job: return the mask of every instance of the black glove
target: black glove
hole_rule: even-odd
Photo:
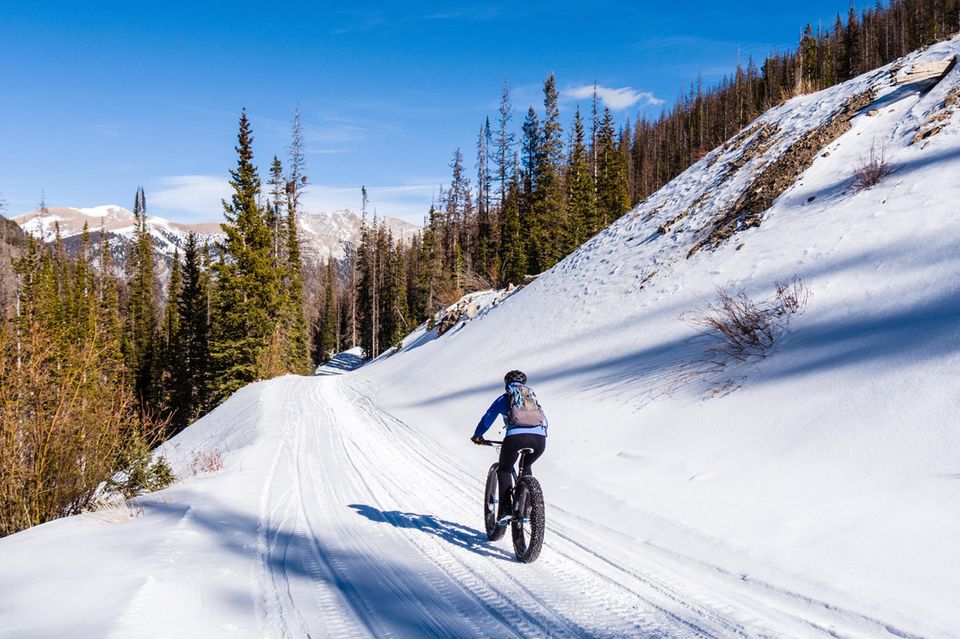
[[[485,442],[481,435],[480,437],[479,435],[475,435],[470,438],[473,443],[477,445],[481,445]]]

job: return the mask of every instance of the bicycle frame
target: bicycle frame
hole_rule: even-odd
[[[519,450],[519,458],[517,463],[517,467],[510,467],[514,482],[514,488],[516,488],[518,477],[522,476],[526,463],[527,455],[532,452],[532,449],[526,448]],[[496,448],[498,452],[504,441],[490,440],[483,440],[485,445]]]

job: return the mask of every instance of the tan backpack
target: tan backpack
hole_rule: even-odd
[[[523,385],[515,385],[506,392],[509,408],[507,418],[509,426],[531,427],[536,426],[544,426],[546,422],[545,415],[532,389]]]

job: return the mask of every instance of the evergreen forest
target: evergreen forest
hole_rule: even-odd
[[[552,266],[770,108],[796,96],[835,85],[960,31],[960,0],[892,0],[858,12],[854,8],[828,25],[804,25],[796,49],[738,63],[734,72],[710,87],[696,80],[661,114],[622,121],[596,97],[562,115],[556,77],[545,76],[540,103],[517,109],[505,82],[497,110],[477,123],[475,140],[451,143],[450,179],[425,213],[423,229],[409,241],[395,238],[371,209],[365,187],[356,192],[364,222],[359,243],[346,247],[346,257],[313,264],[304,261],[296,223],[307,188],[305,146],[299,113],[294,113],[289,151],[258,166],[253,153],[253,130],[245,111],[239,116],[235,164],[229,170],[232,196],[223,203],[223,245],[210,247],[191,235],[162,287],[154,247],[146,226],[148,195],[138,188],[133,198],[136,227],[135,242],[122,272],[113,262],[105,233],[87,228],[79,255],[69,257],[58,234],[48,245],[33,239],[16,239],[16,249],[3,254],[0,336],[0,536],[92,507],[110,481],[154,488],[170,480],[169,469],[149,452],[249,383],[289,373],[308,374],[335,353],[358,346],[367,358],[382,356],[412,330],[470,291],[521,284]]]

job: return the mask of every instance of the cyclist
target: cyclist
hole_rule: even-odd
[[[483,435],[494,423],[498,415],[503,417],[506,428],[506,432],[500,451],[498,474],[499,496],[499,507],[497,517],[500,521],[511,514],[512,469],[519,456],[519,451],[524,448],[532,449],[532,453],[528,454],[523,473],[530,476],[532,464],[544,453],[547,433],[547,421],[531,389],[526,386],[527,376],[519,370],[512,370],[504,376],[505,392],[494,401],[480,420],[471,439],[476,444],[480,445],[484,443]]]

